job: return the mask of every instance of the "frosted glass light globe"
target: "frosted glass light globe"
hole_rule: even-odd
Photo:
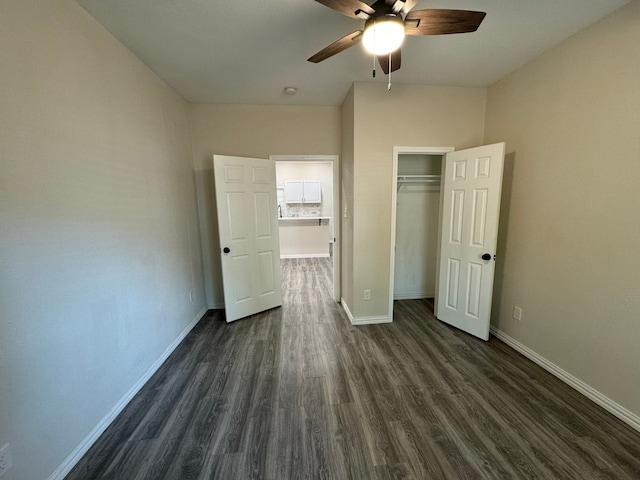
[[[363,41],[364,47],[368,52],[378,56],[386,55],[396,50],[402,45],[405,35],[404,24],[394,16],[392,19],[377,19],[371,22],[365,29],[363,36]]]

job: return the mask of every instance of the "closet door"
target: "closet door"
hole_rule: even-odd
[[[489,332],[499,213],[505,145],[502,143],[447,153],[442,178],[442,219],[440,239],[439,264],[436,303],[436,317],[441,320],[482,339],[488,340]]]

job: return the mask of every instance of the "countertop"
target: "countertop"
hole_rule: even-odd
[[[279,217],[278,220],[281,221],[287,221],[306,220],[329,220],[333,217],[323,216],[298,216],[296,217]]]

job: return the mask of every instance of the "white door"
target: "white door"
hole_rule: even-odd
[[[214,168],[219,235],[226,319],[229,322],[278,306],[282,305],[275,165],[275,161],[271,160],[214,155]]]
[[[505,144],[501,143],[466,150],[451,152],[446,155],[442,176],[442,214],[435,312],[438,319],[485,340],[489,339],[489,332],[502,178]]]

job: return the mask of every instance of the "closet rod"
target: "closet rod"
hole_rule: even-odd
[[[399,175],[397,178],[397,189],[398,193],[402,185],[402,184],[415,183],[431,184],[436,185],[440,185],[441,181],[441,175]]]

